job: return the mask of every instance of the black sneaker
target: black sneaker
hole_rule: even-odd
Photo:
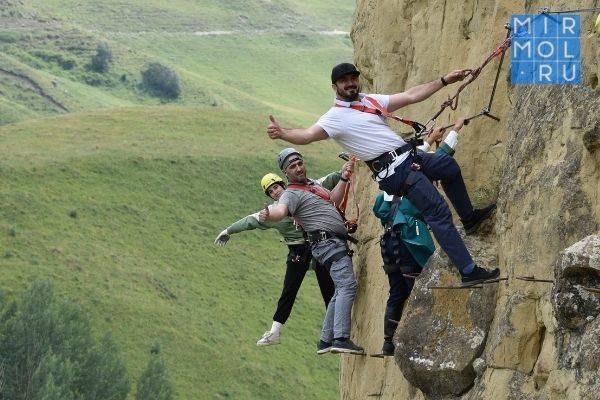
[[[394,356],[394,352],[395,348],[394,343],[390,340],[385,340],[383,345],[381,353],[385,356]]]
[[[365,354],[363,348],[353,343],[349,338],[345,340],[334,340],[331,349],[331,353],[336,353],[357,354]]]
[[[496,204],[494,203],[482,209],[474,209],[472,217],[467,220],[461,220],[463,224],[466,234],[470,235],[476,232],[481,223],[485,221],[486,219],[490,217],[496,208]]]
[[[323,340],[319,340],[318,344],[317,345],[317,349],[316,353],[320,355],[323,354],[329,353],[332,347],[332,343],[330,342],[324,342]]]
[[[466,274],[462,276],[462,283],[476,283],[496,278],[501,274],[499,268],[495,268],[494,270],[490,271],[484,269],[477,266],[475,266],[473,270],[470,274]]]

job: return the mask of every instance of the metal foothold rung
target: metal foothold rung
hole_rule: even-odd
[[[488,113],[484,113],[483,115],[492,119],[497,120],[495,121],[500,122],[500,118]]]
[[[483,287],[484,286],[474,285],[467,285],[465,286],[433,286],[426,288],[429,289],[437,289],[450,290],[469,289],[482,289]]]
[[[554,280],[544,279],[538,279],[533,276],[518,276],[514,279],[531,282],[554,283]]]

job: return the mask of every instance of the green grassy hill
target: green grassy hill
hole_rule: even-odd
[[[181,399],[329,399],[338,397],[338,359],[313,354],[323,315],[322,301],[312,272],[307,278],[291,318],[284,329],[282,345],[259,350],[254,344],[270,323],[283,278],[286,249],[274,232],[252,232],[234,236],[225,249],[213,246],[214,237],[231,222],[262,207],[265,198],[258,189],[260,176],[275,169],[274,157],[284,145],[266,139],[267,114],[274,113],[286,125],[311,123],[332,103],[328,77],[332,64],[353,58],[349,36],[329,32],[349,30],[355,1],[289,0],[3,0],[0,6],[0,271],[0,289],[11,296],[21,292],[37,277],[53,280],[57,293],[80,303],[90,313],[97,335],[109,329],[125,355],[133,379],[138,377],[146,363],[149,347],[158,340]],[[182,94],[176,101],[167,101],[152,96],[140,86],[142,67],[155,60],[170,66],[181,76]],[[313,177],[339,167],[334,145],[322,143],[304,148]],[[100,43],[107,43],[114,56],[108,73],[92,72],[87,66]]]
[[[269,326],[283,278],[285,249],[274,232],[249,232],[235,236],[225,248],[217,248],[211,243],[218,232],[238,218],[261,207],[265,199],[257,183],[263,173],[274,170],[274,157],[281,146],[265,138],[264,123],[257,115],[242,114],[240,119],[211,108],[161,106],[113,109],[30,121],[0,128],[0,205],[0,287],[10,295],[20,292],[36,277],[53,280],[57,293],[80,303],[89,311],[98,333],[111,330],[135,378],[142,372],[150,346],[156,341],[161,342],[168,367],[181,399],[328,399],[337,397],[337,357],[316,357],[314,350],[324,310],[313,273],[308,276],[293,313],[283,332],[283,345],[258,350],[254,343]],[[319,176],[339,166],[333,146],[322,144],[304,149],[313,176]]]
[[[333,64],[351,59],[351,43],[347,35],[331,35],[329,31],[348,31],[354,2],[349,0],[339,1],[290,1],[244,0],[230,1],[214,0],[136,1],[9,0],[0,13],[0,125],[40,116],[125,106],[162,104],[162,100],[153,97],[140,88],[140,72],[149,62],[158,61],[173,67],[182,78],[183,92],[176,105],[209,105],[237,112],[264,113],[274,112],[295,123],[311,121],[332,101],[327,95],[328,74]],[[107,43],[113,52],[114,60],[109,72],[102,74],[88,70],[88,65],[99,43]]]

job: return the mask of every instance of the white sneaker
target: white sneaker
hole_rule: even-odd
[[[267,346],[280,344],[280,334],[278,333],[274,333],[270,331],[266,331],[258,342],[257,340],[257,346]]]

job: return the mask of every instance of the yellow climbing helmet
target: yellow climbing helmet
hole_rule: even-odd
[[[268,195],[267,191],[270,186],[276,183],[277,183],[281,185],[285,188],[285,183],[282,178],[277,175],[273,173],[267,173],[261,180],[261,186],[263,191]]]

